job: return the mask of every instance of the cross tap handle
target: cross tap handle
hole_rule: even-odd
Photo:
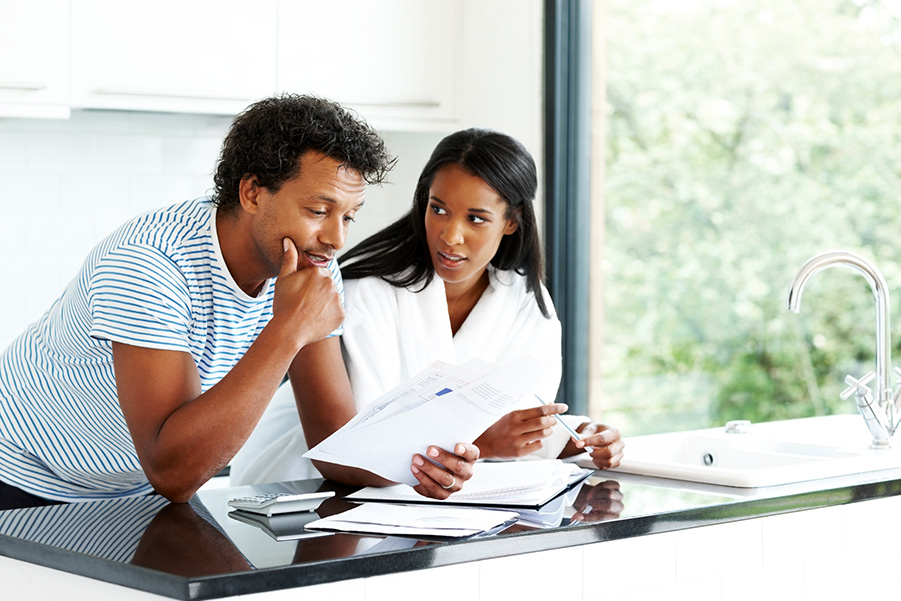
[[[848,387],[840,394],[840,398],[844,400],[848,399],[852,394],[857,393],[863,396],[869,395],[871,393],[871,389],[866,384],[872,380],[875,376],[875,372],[871,371],[859,379],[857,379],[850,375],[846,375],[844,380]]]

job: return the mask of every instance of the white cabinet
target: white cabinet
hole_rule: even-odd
[[[239,112],[252,101],[275,92],[277,0],[141,0],[71,0],[72,11],[71,78],[71,102],[73,107],[228,114]]]
[[[278,40],[278,88],[283,91],[318,94],[355,108],[374,125],[387,129],[436,128],[452,128],[454,122],[461,41],[461,0],[383,0],[363,2],[352,0],[280,0]]]
[[[2,31],[0,38],[0,116],[21,117],[51,117],[64,118],[69,115],[68,96],[69,0],[1,0],[0,5],[0,24]]]

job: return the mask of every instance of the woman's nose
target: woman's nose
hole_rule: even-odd
[[[447,224],[447,225],[442,232],[442,240],[449,245],[455,245],[462,244],[463,240],[463,229],[460,223],[452,222]]]

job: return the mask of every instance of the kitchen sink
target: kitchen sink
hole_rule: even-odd
[[[715,428],[626,438],[625,454],[621,466],[611,471],[718,485],[747,488],[766,487],[901,467],[901,439],[896,443],[899,448],[870,449],[872,439],[861,417],[855,414],[827,416],[750,424],[745,423],[727,428]]]

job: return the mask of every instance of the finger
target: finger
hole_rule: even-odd
[[[568,405],[561,403],[552,403],[548,404],[543,404],[533,408],[521,410],[521,413],[530,413],[529,418],[532,419],[543,416],[550,416],[565,413],[569,409]]]
[[[480,453],[479,448],[474,444],[458,443],[455,448],[455,454],[467,461],[472,462],[478,460]]]
[[[420,483],[412,488],[418,493],[423,496],[442,500],[448,498],[452,492],[452,490],[444,488],[440,485],[428,474],[420,469],[424,464],[417,463],[417,459],[422,457],[416,456],[411,467],[411,471],[414,476]]]
[[[279,276],[286,276],[297,271],[298,253],[296,246],[292,240],[286,237],[283,241],[284,252]]]
[[[462,488],[462,479],[418,455],[413,458],[412,472],[420,483],[415,489],[426,496],[442,499]]]
[[[593,447],[604,447],[622,441],[619,431],[615,428],[596,423],[595,427],[596,431],[588,435],[583,435],[581,441],[577,441],[576,446],[581,448],[586,446]],[[586,431],[589,429],[586,426]]]
[[[432,446],[428,448],[427,453],[432,462],[436,462],[445,469],[440,471],[446,471],[461,484],[472,477],[473,461],[468,461],[462,456],[450,453],[438,447]],[[436,478],[434,470],[425,470],[444,486],[448,484],[451,479],[445,478]],[[431,466],[439,469],[437,466]],[[456,446],[461,446],[462,443]]]
[[[623,451],[624,445],[620,439],[609,446],[594,448],[591,453],[592,462],[600,469],[608,469],[618,467],[623,457]]]

